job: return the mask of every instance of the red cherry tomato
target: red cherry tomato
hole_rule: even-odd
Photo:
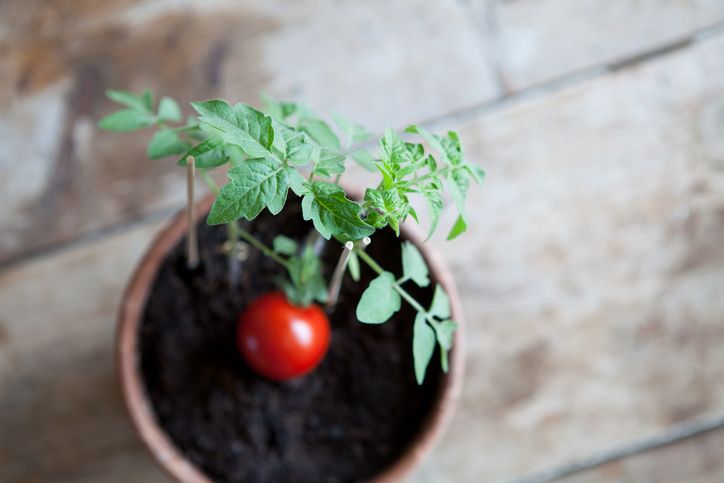
[[[283,294],[274,292],[264,295],[253,301],[240,316],[237,333],[237,341],[241,354],[249,365],[260,374],[272,380],[283,381],[301,376],[309,372],[320,363],[328,347],[330,338],[330,328],[328,320],[321,308],[313,304],[307,307],[299,307],[291,304]]]

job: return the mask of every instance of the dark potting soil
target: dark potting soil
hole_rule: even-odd
[[[224,227],[209,227],[202,221],[198,226],[202,261],[199,268],[190,272],[185,267],[183,239],[163,263],[149,297],[141,327],[140,362],[147,391],[160,424],[184,454],[216,482],[326,483],[366,481],[390,465],[410,444],[430,411],[442,377],[436,353],[430,365],[425,383],[421,388],[415,383],[411,349],[414,310],[403,302],[402,309],[384,325],[364,325],[355,318],[356,302],[375,273],[362,265],[362,280],[357,284],[346,275],[339,303],[331,315],[332,341],[324,362],[306,377],[285,383],[270,382],[252,372],[240,357],[235,344],[236,319],[244,307],[254,298],[274,288],[273,278],[282,273],[276,264],[252,248],[242,264],[237,286],[230,286],[227,258],[221,248],[227,236]],[[284,213],[275,217],[263,214],[245,227],[270,245],[274,236],[280,233],[301,240],[314,228],[302,220],[298,199],[290,199]],[[400,242],[389,229],[376,234],[368,250],[387,270],[400,274]],[[339,243],[328,242],[322,256],[331,272],[341,249]],[[416,289],[409,283],[412,294],[425,304],[430,304],[432,289]]]

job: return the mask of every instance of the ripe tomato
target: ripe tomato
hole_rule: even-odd
[[[260,374],[272,380],[283,381],[304,375],[309,372],[320,363],[328,347],[330,338],[330,327],[327,317],[321,308],[313,304],[307,307],[299,307],[290,303],[282,293],[274,292],[262,296],[253,301],[240,316],[237,332],[237,341],[241,354],[249,365]]]

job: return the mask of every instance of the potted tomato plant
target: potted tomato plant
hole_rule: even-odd
[[[126,107],[103,118],[100,127],[118,132],[153,127],[157,128],[147,150],[151,160],[175,155],[188,172],[189,204],[155,240],[137,269],[124,296],[120,312],[118,346],[120,376],[127,405],[140,434],[164,468],[180,481],[311,482],[395,481],[409,471],[428,450],[449,416],[460,389],[463,368],[460,307],[451,277],[435,255],[423,246],[422,236],[402,222],[419,217],[410,196],[421,195],[429,207],[428,238],[437,227],[447,190],[460,212],[447,238],[453,238],[466,231],[465,199],[471,181],[481,182],[484,171],[465,160],[457,133],[438,135],[416,126],[407,127],[405,137],[388,128],[373,151],[367,147],[372,136],[365,128],[336,114],[330,124],[300,104],[264,99],[265,111],[216,99],[191,104],[197,115],[183,122],[181,110],[175,100],[165,97],[155,107],[152,95],[108,90],[108,97]],[[349,159],[380,175],[380,182],[354,193],[339,184]],[[197,174],[207,182],[211,195],[194,204],[193,181]],[[219,188],[208,171],[224,167],[229,181]]]

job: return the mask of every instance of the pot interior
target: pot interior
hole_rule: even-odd
[[[139,329],[139,359],[143,384],[158,423],[181,452],[214,481],[239,482],[293,481],[303,483],[368,481],[398,460],[418,435],[435,407],[445,376],[440,372],[439,353],[433,356],[424,385],[416,385],[411,351],[414,310],[406,304],[385,324],[369,325],[358,322],[354,310],[361,294],[375,274],[363,265],[359,283],[345,276],[338,305],[329,317],[333,332],[329,352],[319,367],[306,377],[284,383],[270,382],[252,372],[239,356],[235,342],[237,318],[245,306],[255,298],[275,288],[274,279],[285,274],[277,264],[253,248],[248,248],[245,259],[238,264],[238,279],[232,280],[229,261],[223,249],[226,238],[225,226],[208,226],[203,220],[198,224],[201,264],[195,271],[185,269],[184,240],[180,240],[161,264],[147,298]],[[278,233],[302,241],[314,228],[302,219],[299,199],[290,199],[285,210],[274,218],[265,211],[253,222],[242,226],[270,245]],[[400,241],[389,229],[376,233],[368,251],[384,268],[400,276]],[[322,254],[329,277],[342,248],[335,240],[325,243]],[[436,275],[431,273],[431,285],[422,289],[409,282],[405,286],[418,301],[429,307]]]

